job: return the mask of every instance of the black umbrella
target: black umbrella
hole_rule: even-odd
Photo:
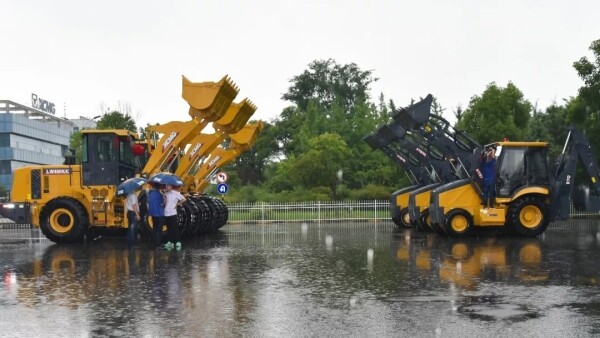
[[[181,186],[184,184],[182,179],[176,175],[173,174],[168,172],[162,172],[154,175],[149,179],[150,182],[157,183],[163,185]]]
[[[146,183],[146,179],[137,177],[133,178],[131,178],[126,180],[120,184],[117,188],[116,196],[121,196],[129,194],[131,192],[141,189],[144,184]]]

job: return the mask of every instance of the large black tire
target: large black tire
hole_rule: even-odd
[[[198,210],[194,202],[189,199],[186,199],[186,202],[182,205],[178,207],[178,219],[180,234],[182,238],[188,238],[194,235],[197,224],[196,219],[198,215]]]
[[[197,217],[197,223],[195,235],[199,235],[209,233],[213,230],[210,228],[211,216],[211,210],[207,204],[201,196],[194,196],[195,203],[199,211],[199,217]]]
[[[510,229],[510,231],[519,235],[527,237],[535,237],[543,233],[547,228],[550,222],[548,207],[541,199],[533,196],[526,196],[517,200],[510,205],[507,218],[507,225]]]
[[[220,214],[218,205],[215,203],[213,199],[208,196],[202,196],[203,201],[206,203],[210,212],[210,216],[207,229],[209,229],[209,233],[217,230],[219,226],[220,221],[219,214]]]
[[[440,224],[435,223],[435,224],[431,222],[431,218],[430,214],[429,209],[426,209],[421,213],[420,218],[420,224],[430,229],[434,232],[441,235],[446,235],[446,234],[443,228],[438,225]]]
[[[40,213],[40,228],[42,232],[47,238],[56,243],[63,244],[82,242],[85,234],[89,226],[89,217],[84,207],[75,199],[68,197],[58,197],[45,204]]]
[[[218,228],[219,229],[226,225],[226,224],[228,220],[229,213],[228,212],[228,208],[224,201],[220,199],[215,197],[214,200],[220,207],[220,220]]]
[[[397,226],[404,228],[412,228],[414,227],[412,223],[410,221],[410,216],[407,207],[401,209],[399,215],[397,216],[392,217],[392,219]]]
[[[445,233],[451,237],[456,238],[465,237],[469,235],[472,230],[473,226],[473,221],[472,217],[470,213],[463,209],[455,209],[446,214],[444,222],[444,227]]]

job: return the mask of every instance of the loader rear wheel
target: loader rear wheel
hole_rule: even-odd
[[[56,243],[70,243],[81,242],[87,230],[89,223],[86,211],[80,203],[72,198],[62,197],[51,200],[43,207],[40,213],[40,228],[42,232],[47,238]]]
[[[464,237],[468,235],[471,231],[473,226],[473,221],[472,217],[466,210],[460,209],[456,209],[451,211],[446,215],[444,223],[444,229],[447,234],[452,237]]]
[[[534,237],[539,235],[545,231],[549,224],[548,209],[545,203],[538,198],[531,196],[526,196],[514,202],[510,207],[508,213],[508,225],[512,231],[519,235],[529,237]]]

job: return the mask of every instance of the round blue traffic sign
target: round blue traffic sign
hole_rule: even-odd
[[[223,194],[227,193],[228,189],[228,185],[224,183],[221,183],[217,185],[217,189],[218,193]]]

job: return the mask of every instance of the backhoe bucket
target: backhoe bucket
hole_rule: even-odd
[[[257,108],[252,102],[247,99],[245,99],[239,103],[233,103],[227,110],[224,116],[218,120],[213,123],[214,128],[228,134],[234,134],[244,127]]]
[[[183,76],[182,91],[182,96],[188,103],[190,107],[189,114],[194,118],[210,121],[215,121],[221,118],[226,113],[228,108],[236,97],[239,90],[235,84],[225,75],[218,83],[212,82],[193,83]]]
[[[406,108],[401,108],[393,112],[392,116],[394,120],[401,124],[406,130],[412,130],[416,129],[425,124],[429,120],[431,112],[431,107],[433,100],[433,96],[429,93],[424,99]]]
[[[245,151],[252,147],[256,140],[259,134],[263,127],[263,123],[264,122],[260,121],[256,123],[250,123],[236,133],[229,135],[232,143],[230,148],[234,148],[240,151]]]

